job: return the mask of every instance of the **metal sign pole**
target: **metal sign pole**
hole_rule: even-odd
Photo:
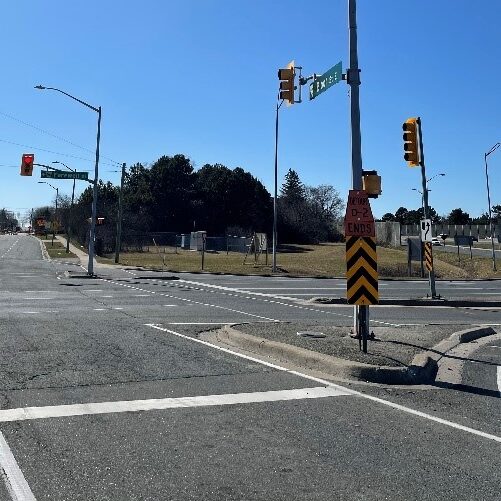
[[[360,118],[359,93],[360,79],[360,71],[358,67],[357,37],[356,14],[356,0],[348,0],[349,20],[349,52],[350,58],[349,62],[350,66],[347,70],[347,82],[350,87],[351,129],[352,157],[352,189],[357,190],[362,189],[362,166],[361,143]],[[360,305],[358,308],[358,325],[359,331],[356,333],[362,337],[363,352],[367,352],[367,341],[369,328],[367,320],[368,318],[368,306]]]

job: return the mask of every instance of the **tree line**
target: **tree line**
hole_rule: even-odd
[[[475,224],[489,224],[489,214],[486,212],[479,217],[472,217],[460,208],[453,209],[449,214],[440,216],[433,207],[429,207],[428,213],[428,217],[435,224],[458,224],[462,225]],[[381,221],[394,221],[403,224],[418,224],[424,217],[424,211],[422,207],[416,210],[410,210],[404,207],[400,207],[395,213],[388,212],[382,216]],[[501,205],[494,205],[492,208],[492,218],[493,224],[501,224]]]
[[[273,222],[273,198],[261,182],[241,167],[231,169],[221,164],[206,164],[196,171],[189,158],[181,154],[171,156],[163,156],[150,165],[136,163],[127,170],[124,177],[122,224],[124,237],[155,232],[189,233],[196,230],[206,230],[209,237],[228,234],[247,236],[255,232],[265,232],[271,237]],[[338,239],[337,224],[342,215],[343,204],[337,191],[333,186],[325,185],[313,187],[304,185],[295,170],[288,170],[277,201],[277,231],[281,243],[312,243]],[[89,185],[76,200],[72,211],[70,196],[60,195],[58,202],[58,218],[63,228],[71,228],[75,239],[83,246],[87,243],[93,191]],[[96,237],[105,240],[106,251],[112,250],[118,213],[120,187],[100,180],[98,184],[97,216],[104,219],[104,224],[97,229]],[[41,207],[34,210],[33,219],[44,217],[49,220],[55,217],[53,208]]]

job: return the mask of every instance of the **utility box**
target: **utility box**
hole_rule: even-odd
[[[181,234],[181,242],[180,247],[183,249],[190,249],[191,234]]]
[[[189,246],[190,250],[200,251],[204,248],[203,247],[207,232],[205,231],[194,231],[196,232],[191,232],[190,242]]]

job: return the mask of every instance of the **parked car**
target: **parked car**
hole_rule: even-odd
[[[438,244],[438,246],[442,245],[440,241],[437,237],[433,237],[431,241],[431,242],[433,246],[437,246]]]

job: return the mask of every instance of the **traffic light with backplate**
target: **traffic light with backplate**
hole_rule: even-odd
[[[282,68],[278,70],[278,77],[280,81],[280,85],[279,98],[287,101],[287,105],[291,105],[294,104],[294,93],[295,87],[294,83],[295,75],[294,61],[291,61],[287,66],[287,68]]]
[[[32,176],[34,161],[34,154],[23,154],[22,157],[21,170],[20,174],[23,176]]]
[[[402,126],[404,133],[403,132],[404,148],[404,158],[407,162],[410,167],[416,167],[420,165],[420,159],[418,143],[418,124],[416,118],[409,118]]]

